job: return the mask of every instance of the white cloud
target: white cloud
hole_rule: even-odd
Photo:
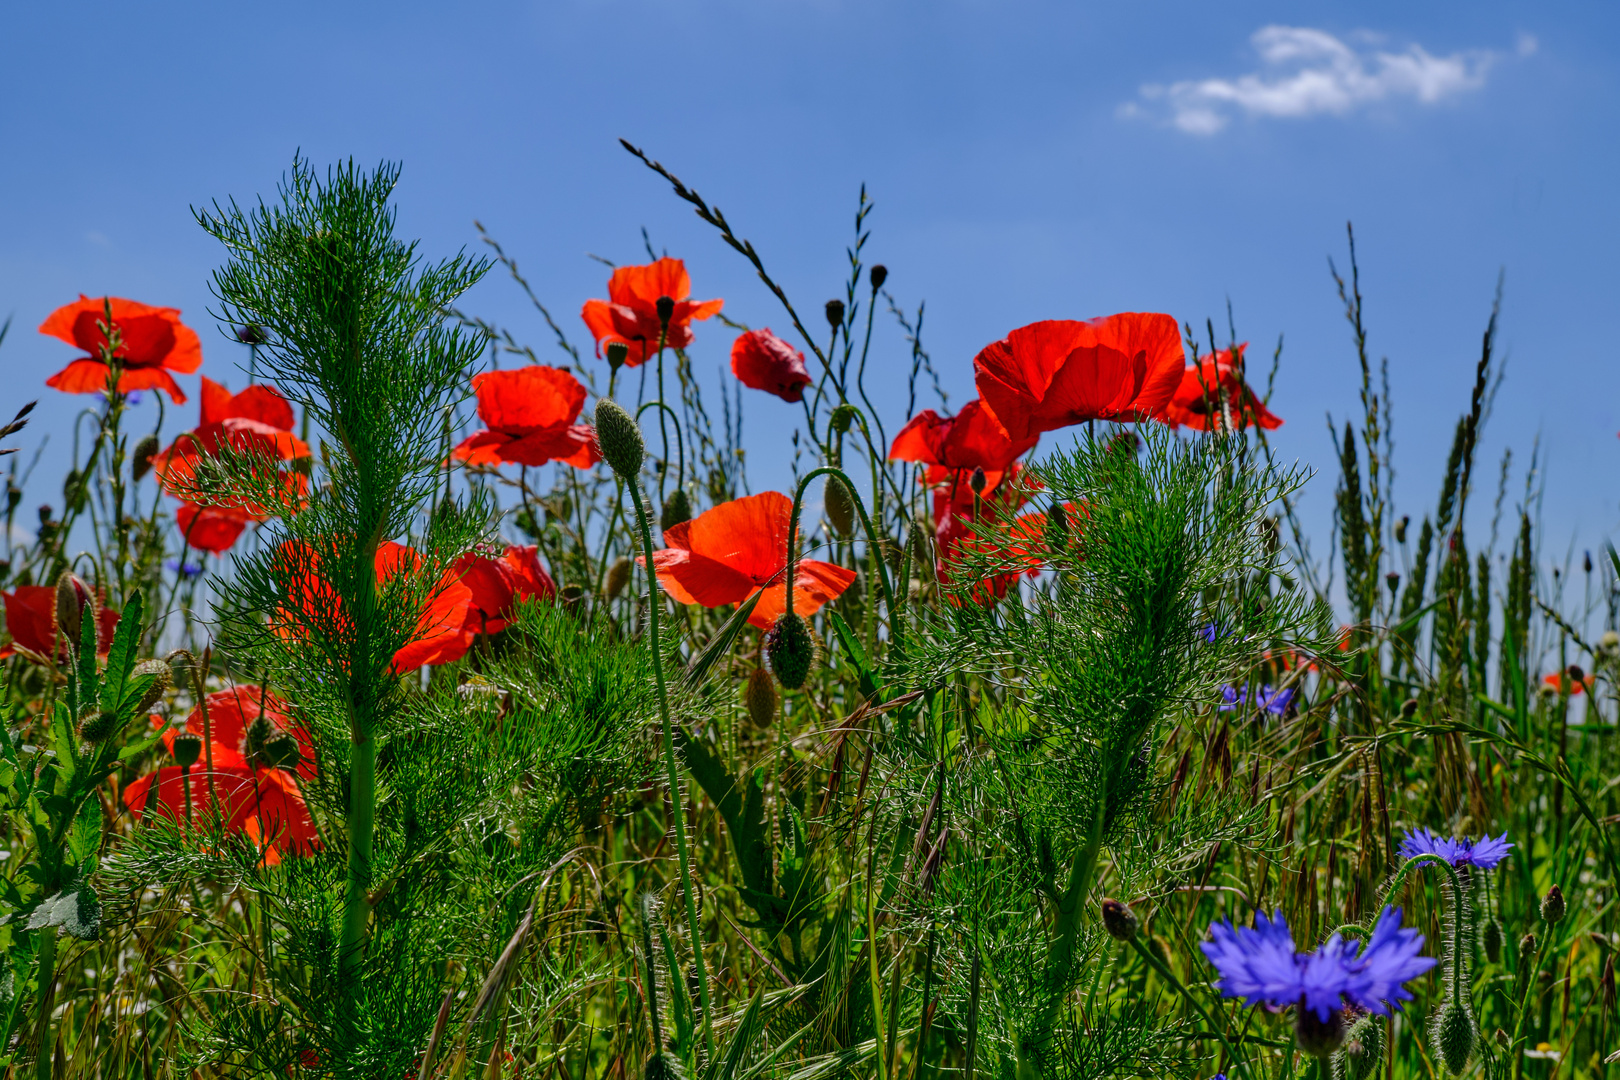
[[[1251,40],[1262,62],[1262,70],[1232,78],[1213,78],[1143,86],[1141,96],[1146,104],[1127,103],[1119,110],[1121,117],[1155,116],[1192,135],[1212,135],[1225,127],[1234,116],[1300,118],[1324,114],[1344,115],[1366,105],[1405,98],[1429,105],[1482,87],[1498,54],[1477,50],[1436,57],[1415,43],[1400,51],[1385,51],[1370,44],[1360,49],[1323,30],[1272,25],[1258,30]],[[1535,38],[1522,34],[1517,49],[1524,56],[1535,50]]]

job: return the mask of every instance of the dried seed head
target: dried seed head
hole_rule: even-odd
[[[772,670],[783,687],[792,690],[800,689],[804,685],[814,660],[814,642],[808,623],[797,613],[785,613],[779,616],[767,634],[765,644]]]
[[[684,489],[676,487],[665,500],[660,519],[661,530],[667,531],[675,526],[691,519],[692,515],[690,501]]]
[[[1465,1070],[1478,1042],[1478,1034],[1475,1022],[1470,1012],[1460,1000],[1450,1000],[1443,1006],[1435,1021],[1431,1036],[1436,1056],[1445,1069],[1453,1075],[1460,1075]]]
[[[175,735],[172,748],[173,755],[177,763],[184,768],[188,768],[196,764],[202,755],[203,745],[202,737],[193,733],[181,733]]]
[[[595,411],[596,437],[603,457],[614,471],[628,484],[636,483],[645,455],[645,445],[638,423],[626,410],[611,399],[603,398],[598,401]]]
[[[836,534],[841,538],[848,538],[853,532],[855,514],[855,507],[848,488],[838,476],[828,476],[824,492],[824,511],[827,519]]]
[[[94,745],[100,744],[114,733],[118,725],[118,711],[113,710],[95,710],[86,714],[79,724],[79,735],[87,743]]]
[[[627,362],[629,354],[629,347],[627,343],[622,341],[611,341],[605,347],[605,354],[611,370],[615,372]]]
[[[771,726],[776,716],[778,704],[778,697],[774,682],[765,668],[756,666],[750,673],[743,688],[743,700],[749,720],[755,729],[763,730]]]
[[[158,452],[160,445],[157,435],[149,433],[138,441],[132,451],[132,475],[134,480],[138,481],[151,471],[153,457]]]
[[[616,598],[624,589],[630,580],[633,565],[630,559],[626,557],[620,557],[610,567],[607,573],[604,589],[606,596],[610,599]]]
[[[1303,998],[1295,1007],[1295,1024],[1296,1042],[1302,1052],[1315,1058],[1326,1058],[1341,1046],[1345,1033],[1344,1013],[1340,1010],[1334,1010],[1326,1021],[1321,1019],[1314,1008],[1306,1007]]]
[[[1541,900],[1540,914],[1543,921],[1550,925],[1558,923],[1565,917],[1566,911],[1565,897],[1559,885],[1553,884]]]
[[[845,306],[842,300],[832,299],[825,304],[825,315],[829,325],[835,329],[843,324],[845,316]]]
[[[73,649],[77,650],[82,640],[83,619],[86,609],[90,610],[91,618],[95,617],[95,606],[94,595],[86,583],[70,571],[64,571],[57,580],[55,597],[57,625]]]
[[[1101,918],[1105,931],[1113,938],[1122,942],[1128,942],[1136,936],[1139,925],[1137,917],[1128,905],[1115,899],[1105,898],[1101,904]]]
[[[869,279],[871,287],[874,292],[879,289],[885,284],[888,274],[886,267],[882,264],[876,264],[870,268],[869,275]]]

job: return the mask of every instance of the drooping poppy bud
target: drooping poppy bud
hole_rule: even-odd
[[[1296,1043],[1301,1051],[1311,1057],[1326,1058],[1343,1044],[1345,1032],[1344,1016],[1342,1010],[1333,1010],[1324,1022],[1314,1008],[1306,1007],[1303,1000],[1294,1008]]]
[[[79,735],[89,745],[98,745],[114,733],[118,720],[118,713],[116,709],[102,710],[97,709],[87,713],[79,724]]]
[[[202,736],[192,733],[180,733],[175,736],[172,749],[173,755],[177,763],[183,768],[189,768],[197,763],[202,754],[203,744]]]
[[[1481,940],[1484,951],[1489,962],[1494,963],[1500,962],[1501,957],[1504,933],[1500,922],[1492,917],[1484,926],[1481,933]]]
[[[629,347],[627,343],[622,341],[611,341],[604,347],[605,355],[611,369],[614,373],[627,362],[629,354]]]
[[[767,634],[765,644],[772,670],[783,687],[792,690],[800,689],[805,683],[814,660],[815,644],[808,623],[798,613],[785,613],[779,616]]]
[[[827,302],[825,306],[825,316],[830,326],[835,329],[843,325],[845,314],[845,306],[843,300],[833,299]]]
[[[1460,1075],[1466,1068],[1478,1042],[1477,1028],[1471,1013],[1461,1001],[1453,999],[1447,1002],[1442,1008],[1436,1020],[1431,1036],[1436,1056],[1444,1068],[1453,1075]]]
[[[628,583],[631,575],[633,565],[630,559],[626,557],[621,557],[612,564],[607,573],[604,587],[605,595],[610,599],[614,599],[621,593]]]
[[[753,727],[758,730],[763,730],[771,726],[775,718],[778,705],[778,698],[774,683],[764,667],[756,667],[750,673],[743,690],[743,699],[747,714]]]
[[[145,713],[159,701],[172,684],[172,667],[163,659],[153,659],[138,663],[131,674],[134,679],[152,677],[152,683],[143,694],[136,707],[137,713]]]
[[[595,411],[595,430],[599,448],[603,457],[625,483],[636,483],[645,454],[645,445],[639,426],[634,418],[618,404],[608,397],[598,401]]]
[[[149,433],[137,442],[132,453],[132,475],[134,480],[139,481],[151,470],[152,460],[160,448],[160,442],[156,435]]]
[[[981,465],[974,469],[969,481],[969,485],[975,496],[982,496],[987,483],[987,478],[985,470]]]
[[[660,528],[665,531],[692,518],[690,501],[684,489],[677,487],[666,498],[660,518]]]
[[[824,510],[829,523],[840,538],[848,538],[853,532],[855,516],[855,506],[849,490],[838,476],[829,476],[824,490]]]
[[[57,626],[76,651],[82,640],[83,614],[88,608],[94,620],[94,596],[87,584],[70,571],[63,571],[56,584],[56,604]]]
[[[1129,906],[1115,899],[1105,898],[1101,904],[1101,918],[1105,931],[1114,939],[1123,942],[1129,942],[1136,936],[1139,925],[1138,919]]]
[[[1541,900],[1540,911],[1542,920],[1548,924],[1553,925],[1561,921],[1566,913],[1565,897],[1559,885],[1553,884]]]
[[[1362,1014],[1349,1025],[1341,1049],[1334,1055],[1332,1076],[1349,1080],[1369,1080],[1383,1057],[1383,1038],[1382,1027],[1377,1018],[1369,1014]]]
[[[871,287],[874,292],[881,288],[886,281],[888,274],[887,268],[882,264],[876,264],[870,268],[869,277]]]

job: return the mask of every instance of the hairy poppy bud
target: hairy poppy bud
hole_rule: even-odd
[[[595,428],[598,445],[603,457],[625,483],[636,483],[645,455],[645,446],[639,426],[634,418],[612,399],[604,398],[598,401],[595,411]]]
[[[93,620],[95,615],[93,594],[86,583],[70,571],[64,571],[57,580],[55,602],[58,627],[66,637],[71,647],[77,649],[82,642],[83,614],[89,608]]]
[[[845,306],[842,300],[832,299],[825,304],[825,316],[830,326],[836,329],[843,324],[845,315]]]
[[[776,689],[769,673],[763,667],[757,667],[750,672],[743,691],[743,701],[752,726],[760,730],[770,727],[776,716],[778,701]]]
[[[1345,1029],[1343,1010],[1333,1010],[1326,1021],[1322,1020],[1314,1008],[1295,1006],[1295,1029],[1297,1045],[1302,1052],[1311,1057],[1326,1058],[1344,1042]]]
[[[152,460],[159,448],[159,441],[156,435],[148,434],[140,439],[136,444],[132,453],[132,476],[137,482],[141,479],[151,470]]]
[[[203,743],[201,736],[193,733],[181,733],[175,735],[172,748],[173,755],[177,763],[183,768],[188,768],[196,764],[202,755]]]
[[[655,309],[662,328],[666,331],[674,313],[675,301],[670,296],[660,296],[655,303]]]
[[[118,722],[118,710],[95,710],[85,715],[79,726],[79,735],[87,743],[95,745],[105,741],[116,729]]]
[[[1542,920],[1550,925],[1560,922],[1566,914],[1566,907],[1565,898],[1560,886],[1554,883],[1541,900],[1540,913]]]
[[[605,347],[605,354],[611,370],[615,372],[627,362],[629,354],[629,347],[627,343],[620,341],[611,341]]]
[[[1471,1014],[1460,1000],[1450,1000],[1443,1006],[1435,1022],[1431,1035],[1436,1056],[1445,1069],[1453,1075],[1460,1075],[1466,1068],[1478,1041],[1477,1027]]]
[[[1410,521],[1410,515],[1403,515],[1394,527],[1394,537],[1397,543],[1405,543],[1408,528]]]
[[[132,677],[136,679],[151,677],[152,683],[143,694],[136,707],[136,713],[145,713],[159,701],[172,684],[172,669],[168,663],[161,659],[152,659],[137,664],[132,673]]]
[[[250,765],[255,768],[269,765],[270,761],[267,751],[267,745],[278,732],[276,725],[262,713],[247,726],[243,737],[242,750]]]
[[[616,598],[623,590],[629,582],[633,565],[630,559],[626,557],[621,557],[612,564],[607,573],[604,588],[606,596],[610,599]]]
[[[302,761],[302,753],[296,739],[290,732],[278,731],[265,741],[263,749],[264,760],[271,767],[290,772],[295,771]]]
[[[268,336],[265,330],[259,325],[248,323],[237,328],[236,335],[238,341],[246,345],[257,346],[267,343]]]
[[[1129,906],[1115,899],[1105,898],[1101,904],[1101,918],[1105,931],[1113,938],[1119,941],[1128,942],[1136,936],[1139,925],[1138,919]]]
[[[882,287],[886,281],[888,274],[886,267],[882,264],[876,264],[870,268],[869,275],[870,285],[874,292]]]
[[[1391,594],[1392,598],[1397,594],[1402,579],[1399,573],[1393,571],[1386,573],[1385,578],[1386,584]]]
[[[1369,1014],[1363,1014],[1348,1027],[1341,1050],[1334,1055],[1332,1076],[1346,1080],[1369,1080],[1382,1059],[1383,1039],[1382,1027],[1377,1018]]]
[[[969,485],[975,496],[982,496],[984,490],[987,482],[987,477],[985,471],[981,465],[974,469],[969,481]]]
[[[1069,521],[1067,509],[1062,503],[1054,503],[1048,512],[1043,531],[1043,537],[1046,547],[1051,551],[1057,553],[1066,552],[1069,544]]]
[[[1415,715],[1420,704],[1416,698],[1409,698],[1403,702],[1400,710],[1402,718],[1409,720]]]
[[[779,616],[767,634],[765,644],[772,670],[784,688],[792,690],[800,689],[804,685],[814,659],[814,642],[808,623],[797,613],[785,613]]]
[[[824,510],[828,521],[837,535],[842,538],[848,538],[853,532],[855,515],[855,506],[849,490],[838,476],[828,476],[824,493]]]
[[[1488,920],[1482,930],[1481,937],[1482,945],[1487,958],[1492,963],[1500,963],[1504,935],[1503,928],[1497,919],[1493,918]]]
[[[1567,667],[1567,673],[1569,678],[1572,683],[1577,683],[1584,684],[1586,678],[1584,670],[1578,665],[1572,664]]]
[[[692,517],[690,500],[683,488],[675,488],[665,500],[660,519],[660,528],[666,531],[681,523],[688,521]]]

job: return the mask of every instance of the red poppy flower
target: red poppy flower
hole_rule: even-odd
[[[1178,388],[1167,405],[1155,418],[1173,427],[1185,426],[1204,431],[1237,429],[1242,430],[1254,423],[1269,431],[1278,427],[1284,422],[1268,410],[1265,404],[1258,399],[1244,378],[1243,355],[1247,342],[1201,358],[1184,370]]]
[[[745,332],[734,341],[731,351],[731,367],[734,374],[745,386],[770,393],[789,403],[802,402],[804,389],[814,381],[806,369],[804,354],[776,335],[768,328]]]
[[[234,512],[212,507],[203,507],[191,502],[182,502],[176,513],[176,522],[185,544],[191,548],[219,555],[230,549],[252,519]]]
[[[179,405],[187,400],[169,372],[192,373],[200,366],[202,359],[199,335],[179,321],[179,309],[150,306],[122,298],[91,299],[81,294],[79,302],[56,309],[39,328],[40,332],[58,338],[91,354],[76,360],[47,380],[46,385],[68,393],[90,393],[104,390],[110,371],[100,356],[108,341],[99,324],[105,320],[108,308],[123,341],[115,354],[122,364],[117,390],[122,393],[144,389],[162,389]]]
[[[792,501],[779,492],[767,492],[727,502],[664,532],[667,548],[653,553],[656,575],[666,591],[680,603],[711,607],[740,603],[756,592],[762,594],[749,620],[754,626],[767,629],[786,608],[786,553]],[[794,587],[794,611],[807,617],[842,593],[856,577],[854,571],[823,561],[798,559]]]
[[[219,821],[225,832],[246,835],[262,853],[262,865],[278,865],[284,852],[307,856],[320,846],[318,835],[297,782],[282,769],[220,763],[228,757],[228,749],[215,741],[212,748],[216,767],[210,772],[201,760],[188,771],[192,820],[213,822],[214,800],[218,799]],[[179,766],[173,764],[141,777],[124,788],[122,799],[133,815],[143,814],[152,784],[157,783],[156,812],[179,824],[186,820],[185,799],[186,781]]]
[[[0,659],[21,654],[36,663],[46,664],[66,658],[68,642],[58,637],[56,614],[56,589],[52,586],[26,586],[19,586],[12,592],[0,592],[5,602],[6,629],[12,640],[0,649]],[[106,656],[120,615],[98,600],[96,606],[99,637],[98,655]]]
[[[1048,320],[1022,327],[982,350],[975,359],[976,383],[982,398],[1014,440],[1096,419],[1125,421],[1144,418],[1162,410],[1180,383],[1184,353],[1174,319],[1164,314],[1123,313],[1092,321]]]
[[[694,320],[705,320],[721,310],[724,300],[689,302],[690,280],[682,260],[665,257],[647,265],[627,266],[615,269],[609,281],[610,300],[588,300],[581,311],[582,317],[595,339],[598,358],[606,342],[623,342],[630,348],[626,366],[637,367],[659,351],[660,321],[655,307],[659,298],[668,297],[675,302],[665,341],[669,347],[685,349],[694,340],[689,324]]]
[[[478,415],[488,428],[471,436],[454,448],[454,457],[478,466],[505,462],[538,467],[555,459],[585,470],[601,459],[591,426],[576,423],[586,398],[586,388],[566,369],[532,364],[522,368],[481,373],[472,380],[478,399]]]
[[[1579,696],[1587,690],[1587,682],[1590,676],[1577,677],[1569,674],[1569,692],[1571,696]],[[1544,676],[1543,684],[1557,690],[1561,689],[1563,680],[1566,676],[1564,672],[1555,672]]]
[[[985,556],[993,572],[968,591],[979,602],[988,603],[1005,595],[1021,576],[1037,577],[1043,562],[1045,513],[1027,512],[1008,519],[999,519],[983,513],[977,521],[954,513],[941,519],[936,525],[937,573],[940,583],[948,587],[953,584],[953,569],[971,554]],[[1073,503],[1064,505],[1074,514]]]
[[[890,448],[889,459],[925,463],[956,471],[983,468],[987,473],[1004,471],[1017,459],[1034,447],[1040,436],[1037,432],[1015,441],[980,399],[971,400],[953,417],[942,417],[930,408],[913,417],[897,435]]]
[[[471,603],[468,614],[468,628],[475,632],[494,634],[505,628],[519,601],[531,599],[550,599],[556,595],[555,583],[538,561],[536,545],[512,545],[497,559],[470,552],[456,562],[455,571],[471,591]]]

